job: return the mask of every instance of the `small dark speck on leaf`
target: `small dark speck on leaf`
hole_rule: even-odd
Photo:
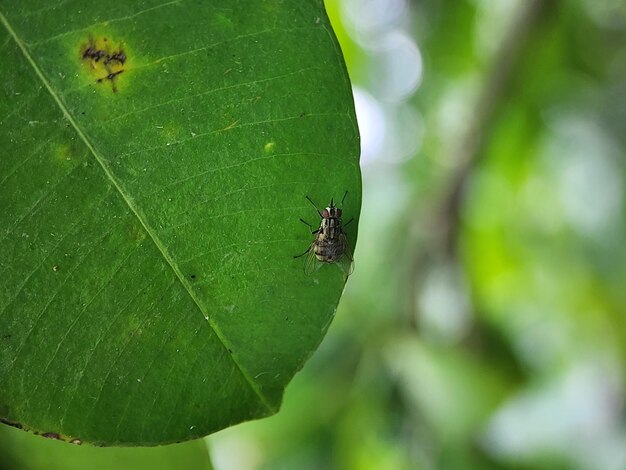
[[[304,111],[300,113],[299,117],[304,117],[306,115],[306,111],[305,113]]]
[[[196,278],[196,275],[194,274],[193,274],[189,277],[193,280],[197,279]]]
[[[232,354],[232,350],[230,349],[228,349],[228,351],[231,355]]]
[[[47,432],[49,433],[44,433],[43,432],[42,437],[53,439],[61,440],[61,438],[59,434],[57,433]]]

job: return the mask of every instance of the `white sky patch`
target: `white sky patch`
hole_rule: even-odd
[[[386,133],[387,123],[383,110],[379,102],[365,91],[358,87],[353,87],[353,93],[355,104],[355,109],[359,128],[361,143],[361,165],[366,165],[375,159],[381,152]]]

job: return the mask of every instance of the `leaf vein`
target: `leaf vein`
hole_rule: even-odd
[[[304,72],[316,69],[316,67],[306,67],[299,70],[292,72],[262,79],[239,83],[207,90],[193,95],[188,95],[176,98],[143,108],[116,115],[116,116],[105,122],[109,123],[114,122],[126,117],[137,114],[140,114],[146,111],[181,102],[187,100],[194,100],[199,97],[209,95],[214,93],[242,87],[247,87],[284,78]]]
[[[283,117],[285,118],[270,119],[255,121],[239,124],[238,121],[219,129],[215,129],[204,133],[199,133],[187,138],[173,141],[151,147],[148,147],[120,154],[117,157],[120,158],[140,153],[149,152],[171,146],[180,145],[198,138],[209,136],[236,129],[259,125],[289,121],[314,117],[339,116],[346,116],[346,113],[340,113],[334,112],[332,113],[320,113]]]
[[[147,286],[151,286],[153,282],[161,272],[159,270],[156,275],[150,278],[148,282],[144,284],[141,288],[137,289],[135,294],[129,299],[127,303],[123,306],[114,314],[105,330],[103,330],[99,337],[98,337],[89,354],[83,367],[81,368],[74,387],[65,407],[65,411],[60,420],[61,426],[62,427],[73,402],[76,398],[79,387],[84,378],[86,371],[90,369],[90,366],[96,352],[99,347],[108,335],[116,321],[142,293],[143,289]],[[175,283],[175,278],[165,290],[164,288],[164,294]]]
[[[45,377],[51,365],[55,360],[63,344],[69,336],[91,304],[95,301],[105,288],[108,287],[115,277],[124,266],[126,261],[136,252],[140,245],[138,244],[133,247],[125,258],[121,260],[112,275],[107,279],[105,281],[85,304],[80,312],[76,316],[65,332],[65,334],[58,340],[56,348],[54,352],[46,364],[43,371],[39,375],[40,380],[30,393],[24,404],[24,408],[27,408],[30,401],[35,395],[42,384],[45,380]],[[49,400],[48,410],[52,403],[52,400]]]
[[[147,367],[143,368],[142,367],[143,373],[138,383],[142,383],[154,364],[157,358],[165,346],[169,341],[170,337],[166,338],[164,336],[164,340],[162,341],[158,351],[151,351],[152,355],[152,359]],[[113,435],[117,435],[122,427],[125,417],[130,405],[131,401],[130,396],[129,397],[123,411],[119,418],[117,427]],[[167,288],[163,290],[163,294],[167,294],[170,288],[176,283],[175,278]],[[184,317],[183,315],[180,315],[178,320],[175,324],[173,329],[175,332],[177,326],[181,322]],[[151,413],[147,413],[146,416],[152,416]],[[148,420],[149,419],[144,419],[144,425]],[[156,399],[157,394],[155,394],[155,403]],[[143,434],[143,427],[142,432]]]
[[[174,186],[178,186],[182,183],[193,180],[200,177],[219,172],[236,168],[260,161],[280,157],[289,158],[287,157],[316,156],[325,157],[330,155],[326,154],[313,152],[293,152],[291,153],[285,153],[266,155],[259,157],[253,158],[230,165],[226,165],[208,170],[173,181],[172,182],[162,186],[157,190],[145,195],[146,198],[158,193],[162,193],[164,189]]]
[[[123,21],[137,17],[147,12],[171,5],[180,3],[181,0],[174,0],[158,5],[154,6],[126,16],[109,19],[96,22],[96,23],[69,31],[64,32],[45,39],[28,44],[30,47],[37,46],[74,34],[78,32],[90,30],[97,26],[107,24]]]
[[[94,244],[94,246],[86,252],[71,270],[39,314],[20,345],[17,350],[14,358],[5,375],[8,376],[15,364],[22,350],[26,345],[29,339],[36,327],[38,323],[61,290],[69,280],[74,272],[81,266],[83,261],[94,251],[98,244]],[[117,226],[112,226],[108,232],[100,239],[102,240]]]

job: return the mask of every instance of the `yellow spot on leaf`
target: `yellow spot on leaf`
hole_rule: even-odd
[[[75,147],[70,144],[64,143],[60,144],[56,144],[53,148],[53,155],[56,161],[58,161],[60,164],[69,165],[73,164],[79,160],[80,154],[77,152]]]
[[[79,59],[82,64],[82,69],[88,78],[90,82],[98,85],[104,90],[115,92],[121,91],[127,81],[126,77],[130,68],[132,68],[131,56],[125,43],[117,40],[108,34],[96,36],[92,36],[81,42],[79,49]]]
[[[269,154],[273,153],[273,152],[275,148],[275,142],[272,141],[265,144],[264,147],[265,152]]]

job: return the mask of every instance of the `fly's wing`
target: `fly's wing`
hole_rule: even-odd
[[[319,269],[321,263],[318,260],[315,254],[314,243],[312,243],[306,256],[305,260],[304,271],[306,275],[310,275]]]
[[[348,241],[345,234],[341,233],[340,236],[344,244],[344,252],[337,262],[341,270],[348,276],[352,274],[354,270],[354,262],[351,250],[349,246]]]

